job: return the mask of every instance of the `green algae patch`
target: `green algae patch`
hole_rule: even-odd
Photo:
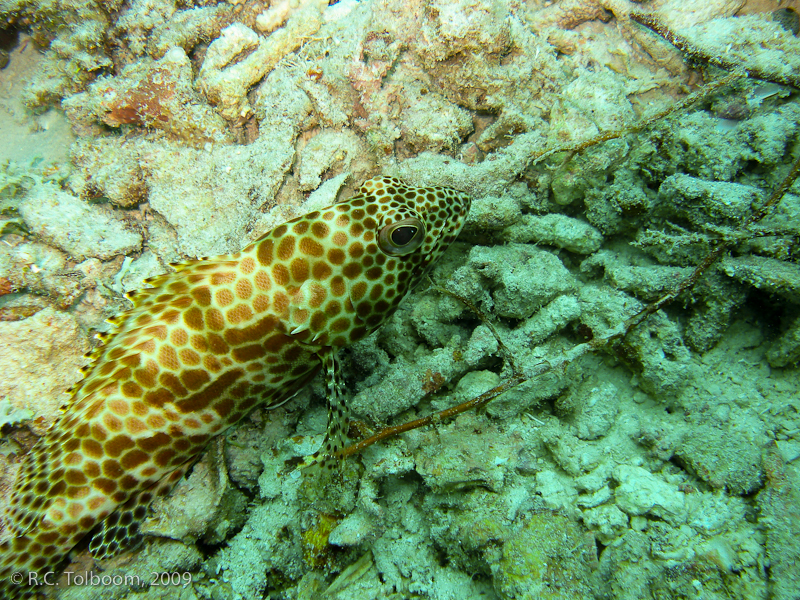
[[[331,532],[335,529],[340,520],[333,516],[324,514],[319,514],[314,525],[302,533],[303,558],[307,564],[313,568],[322,568],[329,564],[330,557],[330,545],[328,541]]]
[[[589,582],[596,559],[593,538],[585,533],[576,523],[564,516],[550,513],[531,514],[523,526],[510,536],[504,545],[494,578],[495,589],[503,600],[555,600],[562,599],[579,600],[592,598]]]

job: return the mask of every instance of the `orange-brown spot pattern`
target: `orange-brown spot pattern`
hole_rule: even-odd
[[[175,271],[149,281],[150,287],[133,295],[134,307],[111,322],[117,327],[78,387],[62,416],[24,459],[7,505],[0,515],[0,530],[11,534],[0,538],[0,598],[13,598],[27,593],[24,587],[8,585],[10,573],[36,571],[58,567],[76,543],[91,529],[137,493],[146,502],[156,494],[156,482],[166,489],[212,436],[224,431],[256,405],[267,406],[281,403],[312,378],[333,347],[357,342],[380,326],[460,232],[469,207],[469,198],[445,187],[412,188],[395,179],[382,177],[365,182],[354,198],[291,221],[267,233],[239,253],[177,265]],[[424,238],[420,246],[404,255],[386,256],[379,243],[381,228],[410,217],[419,220]],[[345,428],[333,409],[327,433]]]

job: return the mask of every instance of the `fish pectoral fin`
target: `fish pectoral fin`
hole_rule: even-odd
[[[322,370],[325,376],[326,382],[328,406],[328,420],[325,438],[321,447],[316,453],[305,458],[299,468],[307,468],[313,466],[327,466],[340,459],[337,455],[347,444],[347,437],[349,410],[344,398],[344,388],[341,380],[339,364],[336,358],[336,349],[332,347],[325,347],[317,353],[322,363]]]
[[[167,495],[194,464],[195,460],[190,460],[166,475],[160,480],[148,488],[137,493],[108,516],[102,523],[97,531],[93,536],[89,544],[90,553],[97,560],[103,560],[112,558],[126,551],[135,549],[141,544],[144,536],[139,530],[148,513],[149,507],[153,499]]]

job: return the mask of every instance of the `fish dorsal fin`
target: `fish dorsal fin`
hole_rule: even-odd
[[[73,397],[65,409],[77,403],[79,407],[86,404],[87,397],[116,380],[115,373],[125,373],[110,366],[133,368],[137,366],[139,357],[152,338],[167,334],[163,322],[170,311],[176,319],[194,303],[208,304],[211,296],[210,285],[234,279],[237,262],[230,254],[216,258],[173,264],[174,271],[143,280],[148,287],[126,294],[134,305],[128,310],[106,321],[114,326],[114,330],[96,336],[103,344],[87,355],[93,362],[82,369],[85,378],[73,387]]]
[[[134,549],[141,544],[143,537],[139,530],[142,523],[147,515],[150,504],[155,498],[167,495],[194,464],[195,460],[190,460],[166,475],[159,481],[149,488],[138,493],[121,505],[104,520],[99,529],[93,536],[89,544],[90,553],[97,560],[103,560],[112,558],[125,551]]]
[[[149,278],[142,282],[147,286],[133,292],[129,292],[126,296],[133,302],[134,308],[108,321],[118,326],[127,321],[126,317],[140,309],[156,304],[169,302],[167,298],[159,299],[162,294],[168,294],[177,299],[187,293],[202,289],[208,284],[217,284],[229,273],[234,274],[239,264],[239,260],[232,255],[220,255],[222,256],[171,264],[173,271]]]

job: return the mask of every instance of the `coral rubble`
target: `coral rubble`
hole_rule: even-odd
[[[188,575],[176,586],[59,587],[52,598],[310,599],[395,598],[614,598],[792,599],[798,576],[797,496],[800,489],[800,270],[800,184],[796,181],[771,205],[769,198],[800,156],[797,2],[774,7],[750,0],[631,2],[627,0],[384,0],[76,1],[2,0],[0,15],[19,40],[8,51],[0,102],[9,116],[0,126],[4,146],[0,168],[0,489],[7,489],[18,457],[53,419],[105,319],[125,308],[124,294],[181,260],[237,250],[277,224],[345,197],[373,174],[394,175],[410,183],[450,185],[473,196],[472,213],[459,239],[431,273],[432,283],[412,292],[384,328],[339,355],[353,411],[352,439],[457,406],[518,377],[520,382],[480,409],[387,439],[342,462],[333,478],[294,470],[299,458],[315,451],[325,424],[325,385],[317,379],[289,403],[271,412],[257,411],[210,449],[167,499],[157,502],[143,529],[152,536],[143,550],[96,565],[85,551],[75,555],[79,568],[144,578],[153,571]],[[623,325],[679,288],[681,294],[622,335]],[[71,145],[70,158],[44,146]]]

